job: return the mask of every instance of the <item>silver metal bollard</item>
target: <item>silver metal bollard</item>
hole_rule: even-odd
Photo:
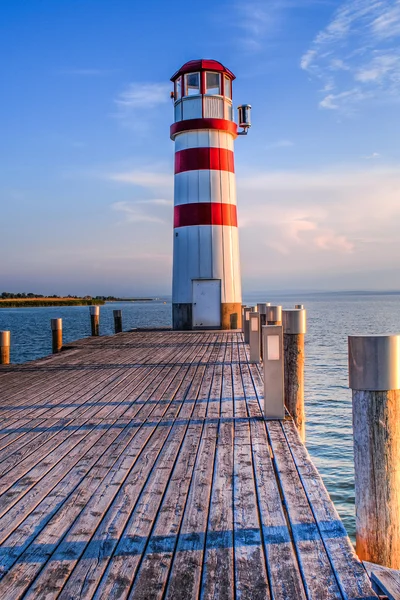
[[[90,309],[91,329],[91,335],[94,336],[99,336],[99,327],[100,307],[98,306],[90,306],[89,309]]]
[[[10,363],[10,331],[6,330],[7,331],[0,331],[0,364],[6,365]]]
[[[295,309],[304,309],[304,305],[300,304],[296,304],[295,307]]]
[[[270,325],[281,325],[282,323],[282,306],[278,305],[269,305],[271,306],[267,306],[266,313],[267,324]]]
[[[285,414],[284,401],[284,363],[283,340],[283,327],[280,325],[267,325],[262,328],[263,357],[264,377],[264,415],[265,419],[284,419]]]
[[[302,441],[305,442],[305,417],[304,394],[304,353],[306,326],[306,311],[303,309],[290,309],[282,311],[282,321],[284,333],[284,371],[285,393],[285,405],[292,417],[295,423]]]
[[[62,318],[56,318],[51,320],[52,342],[52,352],[57,353],[61,351],[62,347]]]
[[[349,386],[352,390],[355,479],[356,530],[356,551],[360,559],[380,564],[395,569],[400,569],[400,372],[400,335],[378,335],[376,336],[350,336],[348,340],[349,360]]]
[[[244,334],[245,326],[245,314],[244,312],[247,305],[242,305],[241,310],[241,323],[242,331]]]
[[[260,325],[260,314],[257,312],[250,312],[249,331],[250,358],[250,363],[260,363],[261,360],[260,351],[261,330]]]

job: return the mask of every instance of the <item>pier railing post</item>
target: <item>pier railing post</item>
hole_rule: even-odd
[[[94,336],[99,336],[99,325],[100,311],[100,307],[98,306],[90,306],[89,309],[90,309],[91,331],[91,335]]]
[[[251,312],[255,312],[255,308],[254,306],[248,307],[247,305],[244,310],[244,339],[245,343],[249,344],[249,335],[250,331],[249,327],[250,323],[250,314]]]
[[[400,569],[400,377],[400,335],[382,335],[378,336],[349,336],[349,386],[352,390],[355,480],[356,530],[356,551],[360,559],[376,563],[395,569]]]
[[[0,364],[6,365],[10,363],[10,331],[0,331]]]
[[[283,310],[282,314],[284,335],[284,371],[285,405],[292,417],[298,430],[301,440],[305,442],[305,418],[304,395],[304,345],[306,329],[306,311],[302,309]]]
[[[260,363],[260,333],[261,335],[260,326],[260,314],[257,312],[250,312],[249,333],[250,357],[250,362],[256,364]]]
[[[61,351],[62,347],[62,318],[56,318],[51,320],[52,340],[52,352],[57,353]]]
[[[281,325],[282,323],[282,306],[278,305],[271,305],[266,307],[266,317],[267,325]]]
[[[283,327],[280,325],[267,325],[262,328],[263,360],[264,382],[264,417],[267,419],[284,419],[285,414],[284,401],[284,367],[283,344]]]
[[[114,324],[114,326],[115,334],[123,332],[122,331],[122,310],[113,310]]]

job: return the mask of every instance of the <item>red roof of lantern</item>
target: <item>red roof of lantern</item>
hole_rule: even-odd
[[[208,59],[201,59],[197,60],[193,60],[186,63],[171,77],[171,81],[175,81],[179,76],[183,74],[201,71],[213,71],[222,72],[228,75],[232,80],[235,79],[235,75],[231,71],[225,67],[219,62],[214,60]]]

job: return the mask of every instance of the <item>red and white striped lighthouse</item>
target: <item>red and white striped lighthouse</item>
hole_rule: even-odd
[[[241,326],[241,307],[242,303],[234,163],[234,141],[238,134],[232,108],[232,83],[235,77],[225,66],[215,60],[194,60],[185,64],[170,78],[174,83],[174,99],[175,121],[171,128],[171,139],[175,141],[174,233],[173,284],[173,329],[212,328],[232,329]],[[251,124],[240,123],[246,130]]]

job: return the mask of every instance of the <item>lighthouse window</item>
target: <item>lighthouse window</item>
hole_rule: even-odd
[[[175,100],[177,100],[181,99],[182,95],[182,79],[180,76],[175,82]]]
[[[224,88],[225,96],[229,98],[232,98],[232,83],[230,78],[226,76],[224,76]]]
[[[185,95],[187,96],[198,95],[200,94],[200,74],[198,73],[192,73],[185,75]]]
[[[207,72],[206,75],[206,94],[211,95],[220,95],[221,91],[220,90],[220,74],[218,73]]]

